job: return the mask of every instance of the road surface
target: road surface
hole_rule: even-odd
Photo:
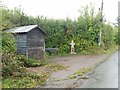
[[[95,73],[89,76],[91,78],[87,80],[83,83],[82,87],[81,85],[76,88],[118,88],[118,53],[120,53],[120,49],[119,51],[117,51],[109,58],[108,59],[108,60],[96,68]]]
[[[95,65],[100,62],[109,57],[109,55],[108,54],[105,54],[101,55],[74,55],[62,57],[57,57],[52,59],[52,62],[65,65],[66,66],[68,66],[68,68],[64,70],[61,70],[57,72],[52,73],[52,74],[48,80],[47,79],[46,85],[45,85],[41,88],[75,88],[76,86],[80,86],[84,80],[81,80],[80,77],[73,79],[69,79],[68,77],[72,75],[77,71],[83,68],[89,67]]]

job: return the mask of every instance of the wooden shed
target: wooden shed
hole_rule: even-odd
[[[26,55],[27,58],[31,58],[44,59],[45,57],[45,35],[46,35],[44,31],[37,25],[31,25],[27,26],[18,27],[8,30],[7,32],[13,33],[14,37],[15,35],[17,46],[17,52],[18,54],[22,54]]]

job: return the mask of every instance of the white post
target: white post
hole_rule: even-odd
[[[70,44],[71,46],[71,54],[76,54],[74,49],[74,45],[75,45],[74,41],[72,40]]]
[[[100,48],[101,42],[101,38],[102,32],[100,31],[99,37],[98,40],[98,44]]]

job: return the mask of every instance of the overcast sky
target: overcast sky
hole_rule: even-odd
[[[91,2],[94,4],[95,8],[95,10],[98,10],[101,6],[101,4],[102,0],[1,0],[3,4],[7,6],[10,9],[14,9],[12,8],[21,6],[21,8],[24,12],[25,13],[28,15],[35,16],[39,16],[37,15],[42,16],[40,15],[45,16],[49,18],[61,19],[65,19],[67,17],[71,18],[72,20],[76,19],[79,15],[79,14],[78,10],[82,7],[80,6],[85,6]],[[116,22],[116,19],[118,15],[118,1],[120,0],[103,0],[104,2],[104,8],[103,12],[107,21],[112,22]]]

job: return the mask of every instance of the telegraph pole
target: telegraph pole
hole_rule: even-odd
[[[100,12],[100,16],[101,28],[102,29],[103,25],[102,21],[103,23],[103,0],[102,0]],[[101,29],[100,31],[98,41],[98,45],[100,48],[101,42],[102,31]]]

